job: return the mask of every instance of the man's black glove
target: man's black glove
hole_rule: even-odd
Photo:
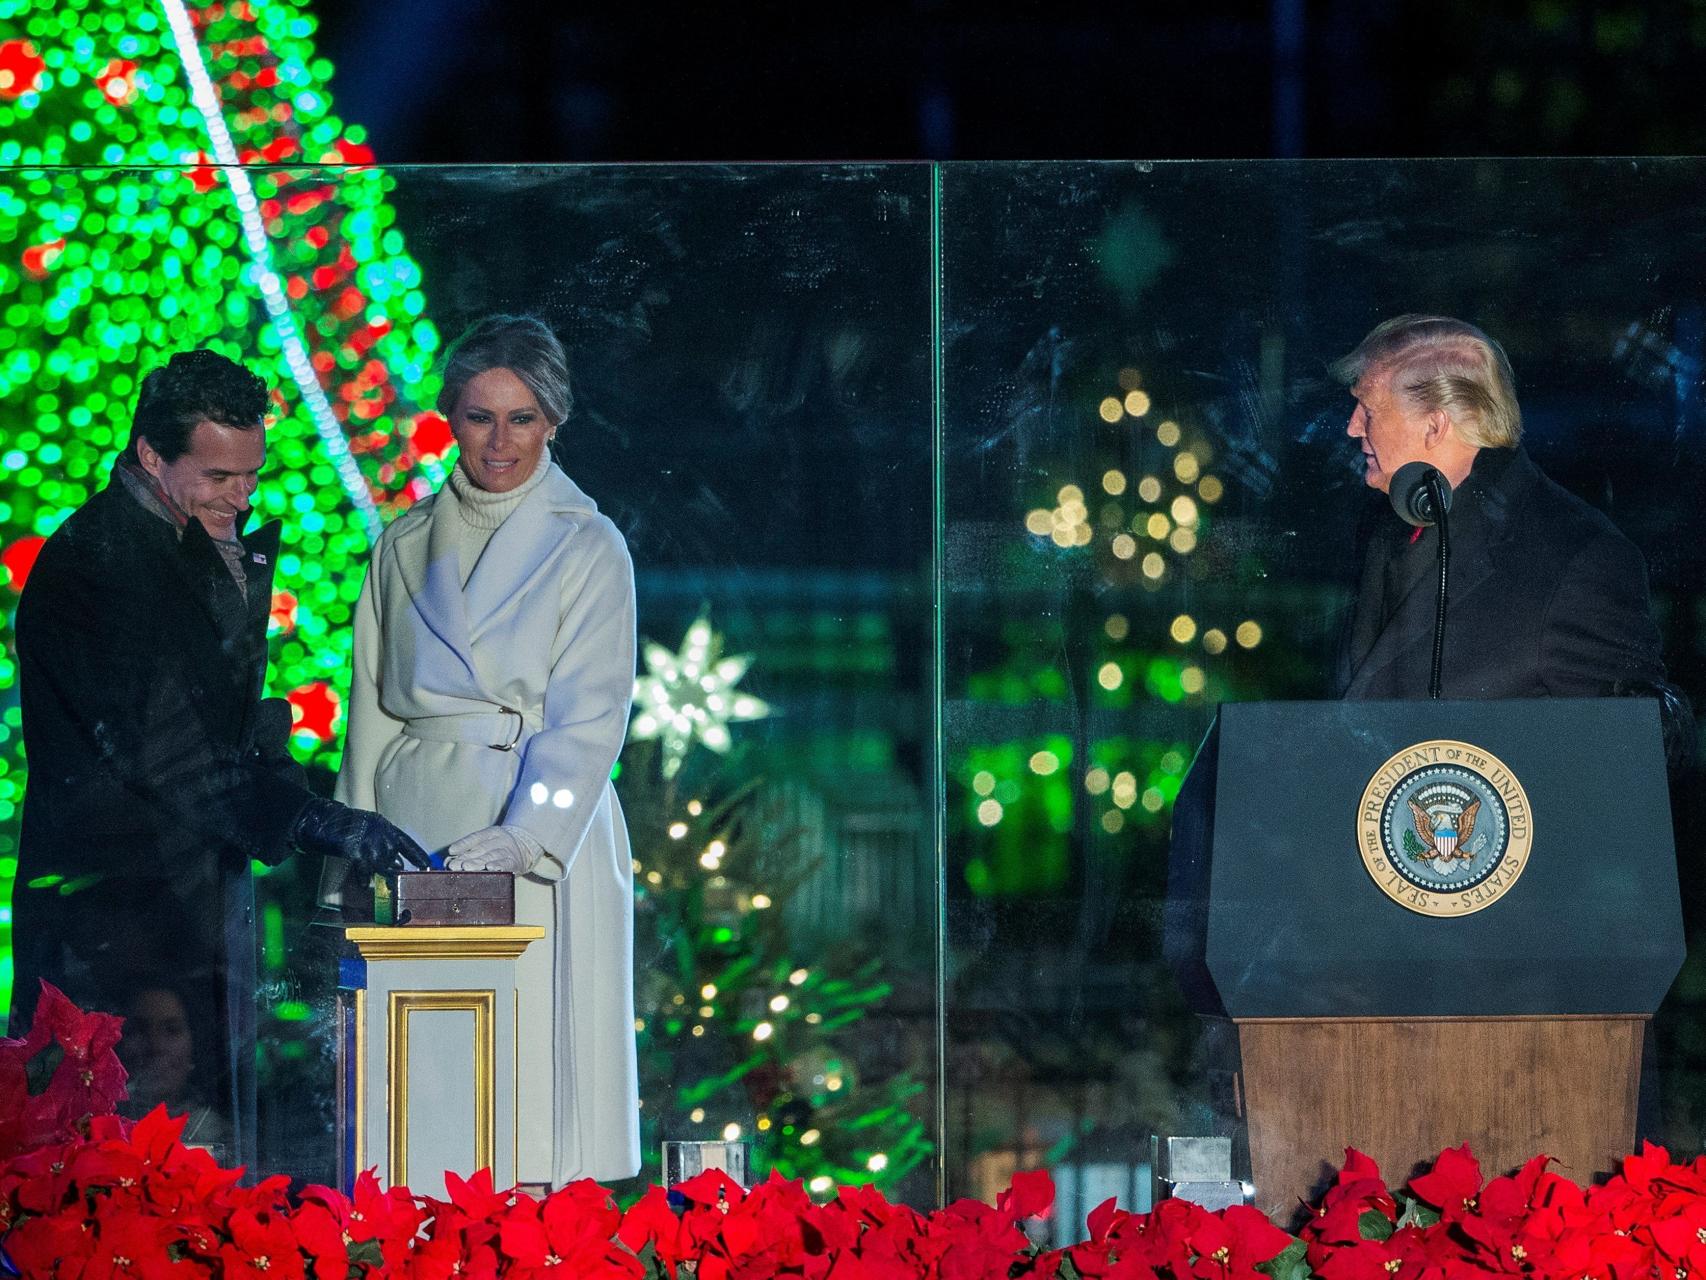
[[[427,854],[410,836],[378,814],[350,807],[329,799],[314,797],[306,805],[292,828],[291,840],[301,851],[345,858],[366,874],[393,875],[409,866],[424,870],[430,866]]]

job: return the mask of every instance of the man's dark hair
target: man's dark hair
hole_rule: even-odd
[[[210,349],[200,348],[173,354],[166,364],[149,372],[143,379],[124,461],[137,462],[137,441],[145,438],[166,463],[174,462],[188,451],[193,428],[203,420],[243,430],[262,426],[268,403],[267,385],[250,370]]]

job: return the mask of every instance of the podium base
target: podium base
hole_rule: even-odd
[[[1612,1171],[1616,1160],[1633,1148],[1646,1017],[1266,1019],[1236,1019],[1241,1059],[1241,1103],[1248,1131],[1256,1205],[1283,1225],[1327,1188],[1347,1145],[1376,1159],[1389,1185],[1397,1188],[1441,1150],[1468,1141],[1487,1179],[1508,1172],[1538,1153],[1554,1157],[1559,1171],[1584,1185]]]

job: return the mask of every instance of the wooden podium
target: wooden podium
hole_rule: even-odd
[[[1283,1218],[1319,1194],[1349,1145],[1372,1155],[1395,1187],[1443,1148],[1469,1142],[1489,1178],[1543,1152],[1583,1183],[1605,1173],[1633,1146],[1644,1028],[1683,962],[1684,943],[1657,704],[1636,699],[1512,702],[1288,703],[1223,706],[1176,803],[1167,910],[1167,953],[1194,1009],[1236,1025],[1240,1094],[1258,1206]]]
[[[446,1170],[465,1176],[490,1167],[497,1185],[506,1188],[517,1181],[519,1007],[516,978],[518,959],[529,944],[545,935],[542,927],[541,926],[351,927],[345,934],[360,952],[360,963],[346,967],[340,1005],[343,1025],[339,1071],[340,1182],[347,1192],[358,1172],[374,1166],[383,1185],[407,1185],[418,1194],[444,1197]]]

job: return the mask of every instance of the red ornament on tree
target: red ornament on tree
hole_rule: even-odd
[[[218,185],[220,172],[214,165],[213,158],[204,151],[199,151],[185,158],[193,162],[185,171],[195,190],[204,193],[210,191]]]
[[[341,700],[327,683],[315,681],[293,691],[286,697],[292,709],[293,733],[308,735],[324,742],[332,737],[341,711]]]
[[[67,241],[62,237],[53,241],[30,246],[24,250],[21,256],[22,267],[29,277],[38,281],[46,278],[65,248]]]
[[[333,143],[331,148],[320,156],[320,164],[347,164],[356,165],[371,164],[374,160],[374,154],[370,147],[341,138]]]
[[[14,39],[0,43],[0,96],[15,100],[39,88],[46,66],[33,44],[25,39]]]
[[[427,413],[419,416],[415,421],[411,438],[416,450],[424,457],[442,457],[454,443],[454,437],[446,419],[436,413]]]
[[[45,541],[42,536],[27,536],[16,541],[0,553],[0,565],[4,566],[8,576],[8,584],[15,592],[21,592]]]
[[[116,105],[125,106],[133,102],[137,95],[136,75],[139,67],[133,60],[113,59],[96,78],[97,85],[106,98]]]
[[[298,601],[297,596],[287,591],[279,590],[273,592],[270,605],[269,624],[269,634],[287,633],[295,629],[297,623]]]

